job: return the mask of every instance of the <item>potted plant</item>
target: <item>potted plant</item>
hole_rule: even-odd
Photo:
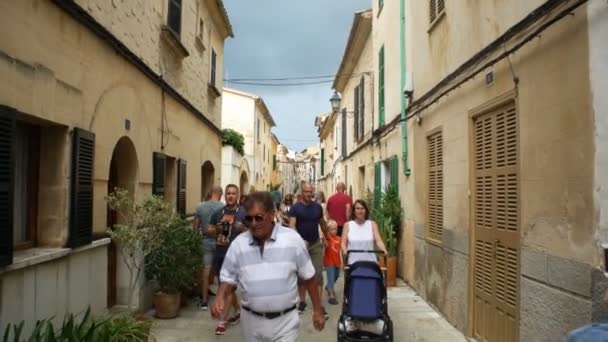
[[[387,282],[388,286],[396,286],[398,240],[401,232],[401,226],[403,211],[398,190],[395,186],[388,186],[381,198],[381,211],[386,218],[385,227],[381,229],[383,231],[382,235],[386,245],[388,253],[387,264]]]
[[[383,193],[372,192],[368,190],[366,197],[370,205],[370,217],[377,223],[379,230],[388,252],[386,265],[383,264],[384,260],[381,259],[381,265],[387,268],[387,286],[396,286],[398,233],[400,229],[400,225],[403,212],[398,191],[395,187],[388,186]]]
[[[202,257],[200,247],[200,237],[189,225],[188,221],[175,216],[172,221],[161,227],[157,246],[146,256],[145,278],[156,282],[158,287],[153,300],[156,311],[156,318],[173,318],[177,316],[180,305],[182,291],[193,286],[196,282],[197,275]]]
[[[126,189],[115,188],[114,192],[106,197],[109,208],[115,210],[119,217],[118,223],[108,229],[107,234],[117,245],[120,251],[121,258],[129,273],[129,282],[128,305],[129,310],[133,310],[133,301],[135,290],[143,270],[145,257],[157,246],[160,231],[160,227],[171,221],[175,214],[171,204],[165,203],[162,198],[151,195],[136,203],[132,195]]]

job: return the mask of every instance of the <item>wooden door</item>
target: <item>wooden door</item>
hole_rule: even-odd
[[[474,123],[474,179],[475,185],[473,202],[474,206],[474,242],[473,293],[474,297],[473,318],[473,335],[479,341],[497,342],[502,341],[518,341],[519,309],[519,251],[520,247],[519,218],[519,184],[517,115],[514,102],[475,118]]]

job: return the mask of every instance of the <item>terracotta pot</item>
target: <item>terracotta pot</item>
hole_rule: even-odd
[[[154,305],[156,312],[155,316],[158,318],[165,319],[174,318],[177,316],[180,306],[181,297],[181,293],[168,293],[161,291],[157,291],[154,296]]]
[[[387,286],[390,287],[396,286],[397,264],[397,257],[395,256],[391,256],[387,258]]]

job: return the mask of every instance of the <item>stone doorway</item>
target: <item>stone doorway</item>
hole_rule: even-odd
[[[201,201],[207,200],[207,197],[214,184],[215,174],[215,169],[213,165],[209,160],[203,163],[201,170]]]
[[[110,165],[108,184],[108,195],[116,188],[121,188],[129,191],[132,197],[135,194],[138,169],[137,155],[132,141],[127,137],[121,137],[114,148]],[[122,267],[118,262],[118,251],[116,245],[112,242],[108,247],[107,280],[107,306],[111,307],[119,303],[124,304],[122,299],[127,294],[120,295],[119,289],[124,287],[125,282],[120,279],[123,272]],[[112,227],[116,224],[121,222],[121,219],[117,212],[108,208],[107,211],[107,226]]]

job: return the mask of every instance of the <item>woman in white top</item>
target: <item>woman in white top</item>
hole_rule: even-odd
[[[387,253],[385,245],[379,232],[377,224],[369,219],[369,210],[365,201],[361,200],[357,200],[353,205],[353,209],[352,220],[346,223],[344,226],[342,237],[342,253],[347,256],[347,251],[352,250],[375,250],[375,246],[386,254]],[[371,253],[350,253],[348,260],[348,265],[358,261],[372,261],[377,262],[376,254]]]

